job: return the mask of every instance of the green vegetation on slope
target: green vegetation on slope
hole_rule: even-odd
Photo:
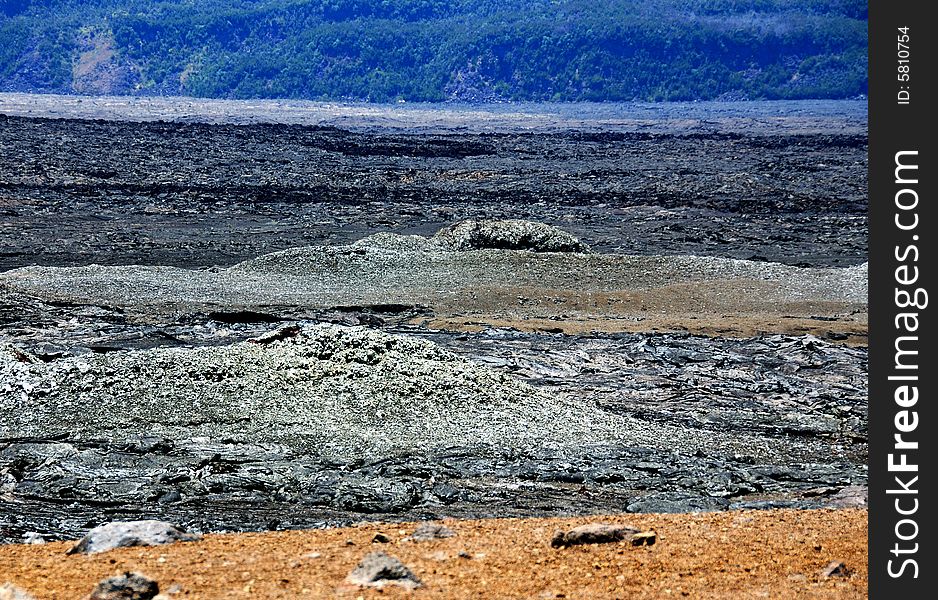
[[[0,90],[164,94],[246,98],[253,97],[433,101],[450,100],[682,100],[727,97],[770,98],[842,98],[867,93],[867,3],[857,0],[329,0],[0,0]]]

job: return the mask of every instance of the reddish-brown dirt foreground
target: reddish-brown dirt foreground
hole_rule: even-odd
[[[285,532],[209,535],[201,541],[156,547],[121,549],[89,556],[65,554],[71,543],[51,543],[37,546],[11,545],[0,547],[0,584],[8,580],[40,599],[84,598],[99,580],[126,571],[138,571],[158,581],[162,592],[179,599],[252,598],[519,598],[611,599],[616,598],[865,598],[867,594],[867,511],[861,509],[752,511],[692,514],[643,514],[557,519],[498,519],[446,522],[456,537],[420,542],[408,540],[415,524],[368,523],[349,528]],[[657,532],[658,542],[651,547],[633,547],[627,542],[554,549],[548,544],[554,531],[596,521],[623,524]],[[401,559],[424,584],[413,592],[391,585],[378,590],[348,584],[345,577],[367,553],[379,550]],[[833,560],[843,561],[849,570],[848,576],[824,578],[820,572]],[[379,531],[391,540],[385,544],[371,541]]]

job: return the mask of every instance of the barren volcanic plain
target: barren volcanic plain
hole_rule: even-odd
[[[697,597],[730,597],[725,586],[740,586],[744,596],[858,597],[864,594],[867,439],[866,103],[858,101],[604,105],[376,106],[168,99],[73,98],[0,94],[0,542],[70,540],[107,521],[158,518],[202,533],[274,531],[453,518],[458,535],[432,558],[411,550],[431,597],[481,597],[480,577],[495,580],[490,597],[662,597],[680,570],[711,573],[683,590]],[[552,557],[550,573],[516,585],[519,559],[565,517],[583,523],[588,515],[668,529],[655,547],[655,576],[629,587],[599,568],[591,582],[589,546]],[[338,556],[337,570],[365,551],[354,529],[244,537],[241,549],[214,535],[191,545],[212,553],[258,553],[262,543]],[[56,543],[46,548],[0,547],[0,563],[37,597],[66,597],[77,589],[42,583],[42,569],[72,569]],[[712,545],[767,546],[751,560],[775,564],[746,583],[736,554],[721,555],[732,576],[711,571],[718,560],[690,560],[695,534]],[[156,564],[191,597],[224,597],[226,592]],[[319,594],[354,594],[342,579],[300,579]],[[827,582],[816,573],[834,559],[850,559],[852,576]],[[169,547],[121,554],[121,569],[172,551]],[[498,567],[457,557],[464,541]],[[268,565],[262,577],[291,579]]]

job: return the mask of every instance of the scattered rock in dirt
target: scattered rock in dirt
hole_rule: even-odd
[[[594,523],[577,527],[565,532],[557,531],[551,539],[551,546],[555,548],[567,547],[576,545],[610,543],[630,539],[641,532],[636,529],[627,526],[611,524]]]
[[[35,600],[33,596],[20,588],[10,583],[5,583],[0,586],[0,600]]]
[[[438,539],[454,537],[456,535],[454,531],[445,525],[429,522],[424,522],[417,526],[410,539],[417,542],[428,541]]]
[[[382,587],[389,584],[399,585],[404,587],[413,589],[422,585],[419,579],[398,559],[381,552],[374,552],[365,556],[355,569],[348,575],[348,581],[357,585],[375,587]]]
[[[383,544],[388,543],[392,540],[386,534],[379,532],[374,535],[372,539],[372,543],[376,543]]]
[[[630,542],[632,546],[649,546],[654,545],[657,541],[657,534],[653,531],[638,532],[630,537]]]
[[[144,546],[152,546],[184,541],[195,541],[200,539],[200,535],[184,532],[168,522],[153,520],[123,522],[119,521],[105,524],[93,529],[73,547],[69,550],[68,554],[82,553],[89,554],[96,553],[123,547]]]
[[[574,236],[554,226],[523,220],[466,220],[439,230],[432,239],[443,247],[455,250],[470,250],[493,249],[522,250],[537,252],[588,252],[589,248]]]
[[[851,571],[843,561],[832,561],[821,571],[821,578],[826,579],[835,577],[842,578],[848,577],[851,575]]]
[[[571,600],[626,598],[670,598],[663,590],[672,589],[671,598],[682,599],[677,583],[690,599],[725,598],[822,599],[866,599],[868,511],[862,508],[837,511],[810,510],[750,511],[696,515],[631,515],[626,522],[642,531],[658,530],[666,537],[650,549],[630,547],[627,541],[552,551],[546,543],[554,529],[566,530],[594,521],[597,517],[459,520],[458,536],[428,546],[415,544],[375,547],[367,542],[375,532],[388,527],[396,539],[399,529],[386,523],[335,529],[322,528],[244,535],[206,535],[202,542],[150,549],[126,550],[113,557],[122,564],[107,568],[109,554],[81,560],[62,560],[61,551],[0,544],[0,578],[12,581],[46,599],[77,600],[104,577],[135,569],[157,579],[162,593],[176,600],[240,598],[246,600],[303,598],[301,588],[311,589],[310,598],[443,600],[496,599],[536,600],[549,588]],[[363,556],[379,548],[403,561],[425,585],[414,592],[388,584],[380,594],[377,589],[349,584],[346,578]],[[853,577],[819,581],[820,570],[833,556],[856,569]],[[353,536],[360,544],[347,548],[343,542]],[[417,523],[399,524],[408,535]],[[813,545],[823,545],[823,552],[813,551]],[[732,532],[732,543],[725,543],[728,532]],[[473,559],[459,555],[471,550]],[[449,557],[440,563],[437,552]],[[166,563],[155,562],[165,553]]]
[[[121,575],[108,578],[99,582],[90,595],[88,600],[151,600],[159,594],[159,587],[157,582],[139,573],[126,572]]]

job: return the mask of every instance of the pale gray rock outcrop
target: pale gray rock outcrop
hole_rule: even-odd
[[[475,250],[488,249],[521,250],[536,252],[589,252],[588,246],[572,235],[562,229],[546,224],[523,220],[506,219],[508,220],[465,220],[444,228],[437,232],[432,239],[442,247],[453,250]]]
[[[349,582],[358,585],[372,587],[382,587],[389,584],[397,585],[411,589],[422,586],[421,582],[412,571],[398,559],[382,552],[374,552],[365,556],[347,578]]]
[[[91,530],[73,547],[69,550],[67,554],[92,554],[124,547],[147,546],[154,546],[183,541],[194,541],[201,539],[199,535],[185,532],[166,522],[155,520],[140,520],[142,521],[113,522],[102,525]]]
[[[24,590],[10,583],[5,583],[0,586],[0,600],[35,600],[34,597]]]

